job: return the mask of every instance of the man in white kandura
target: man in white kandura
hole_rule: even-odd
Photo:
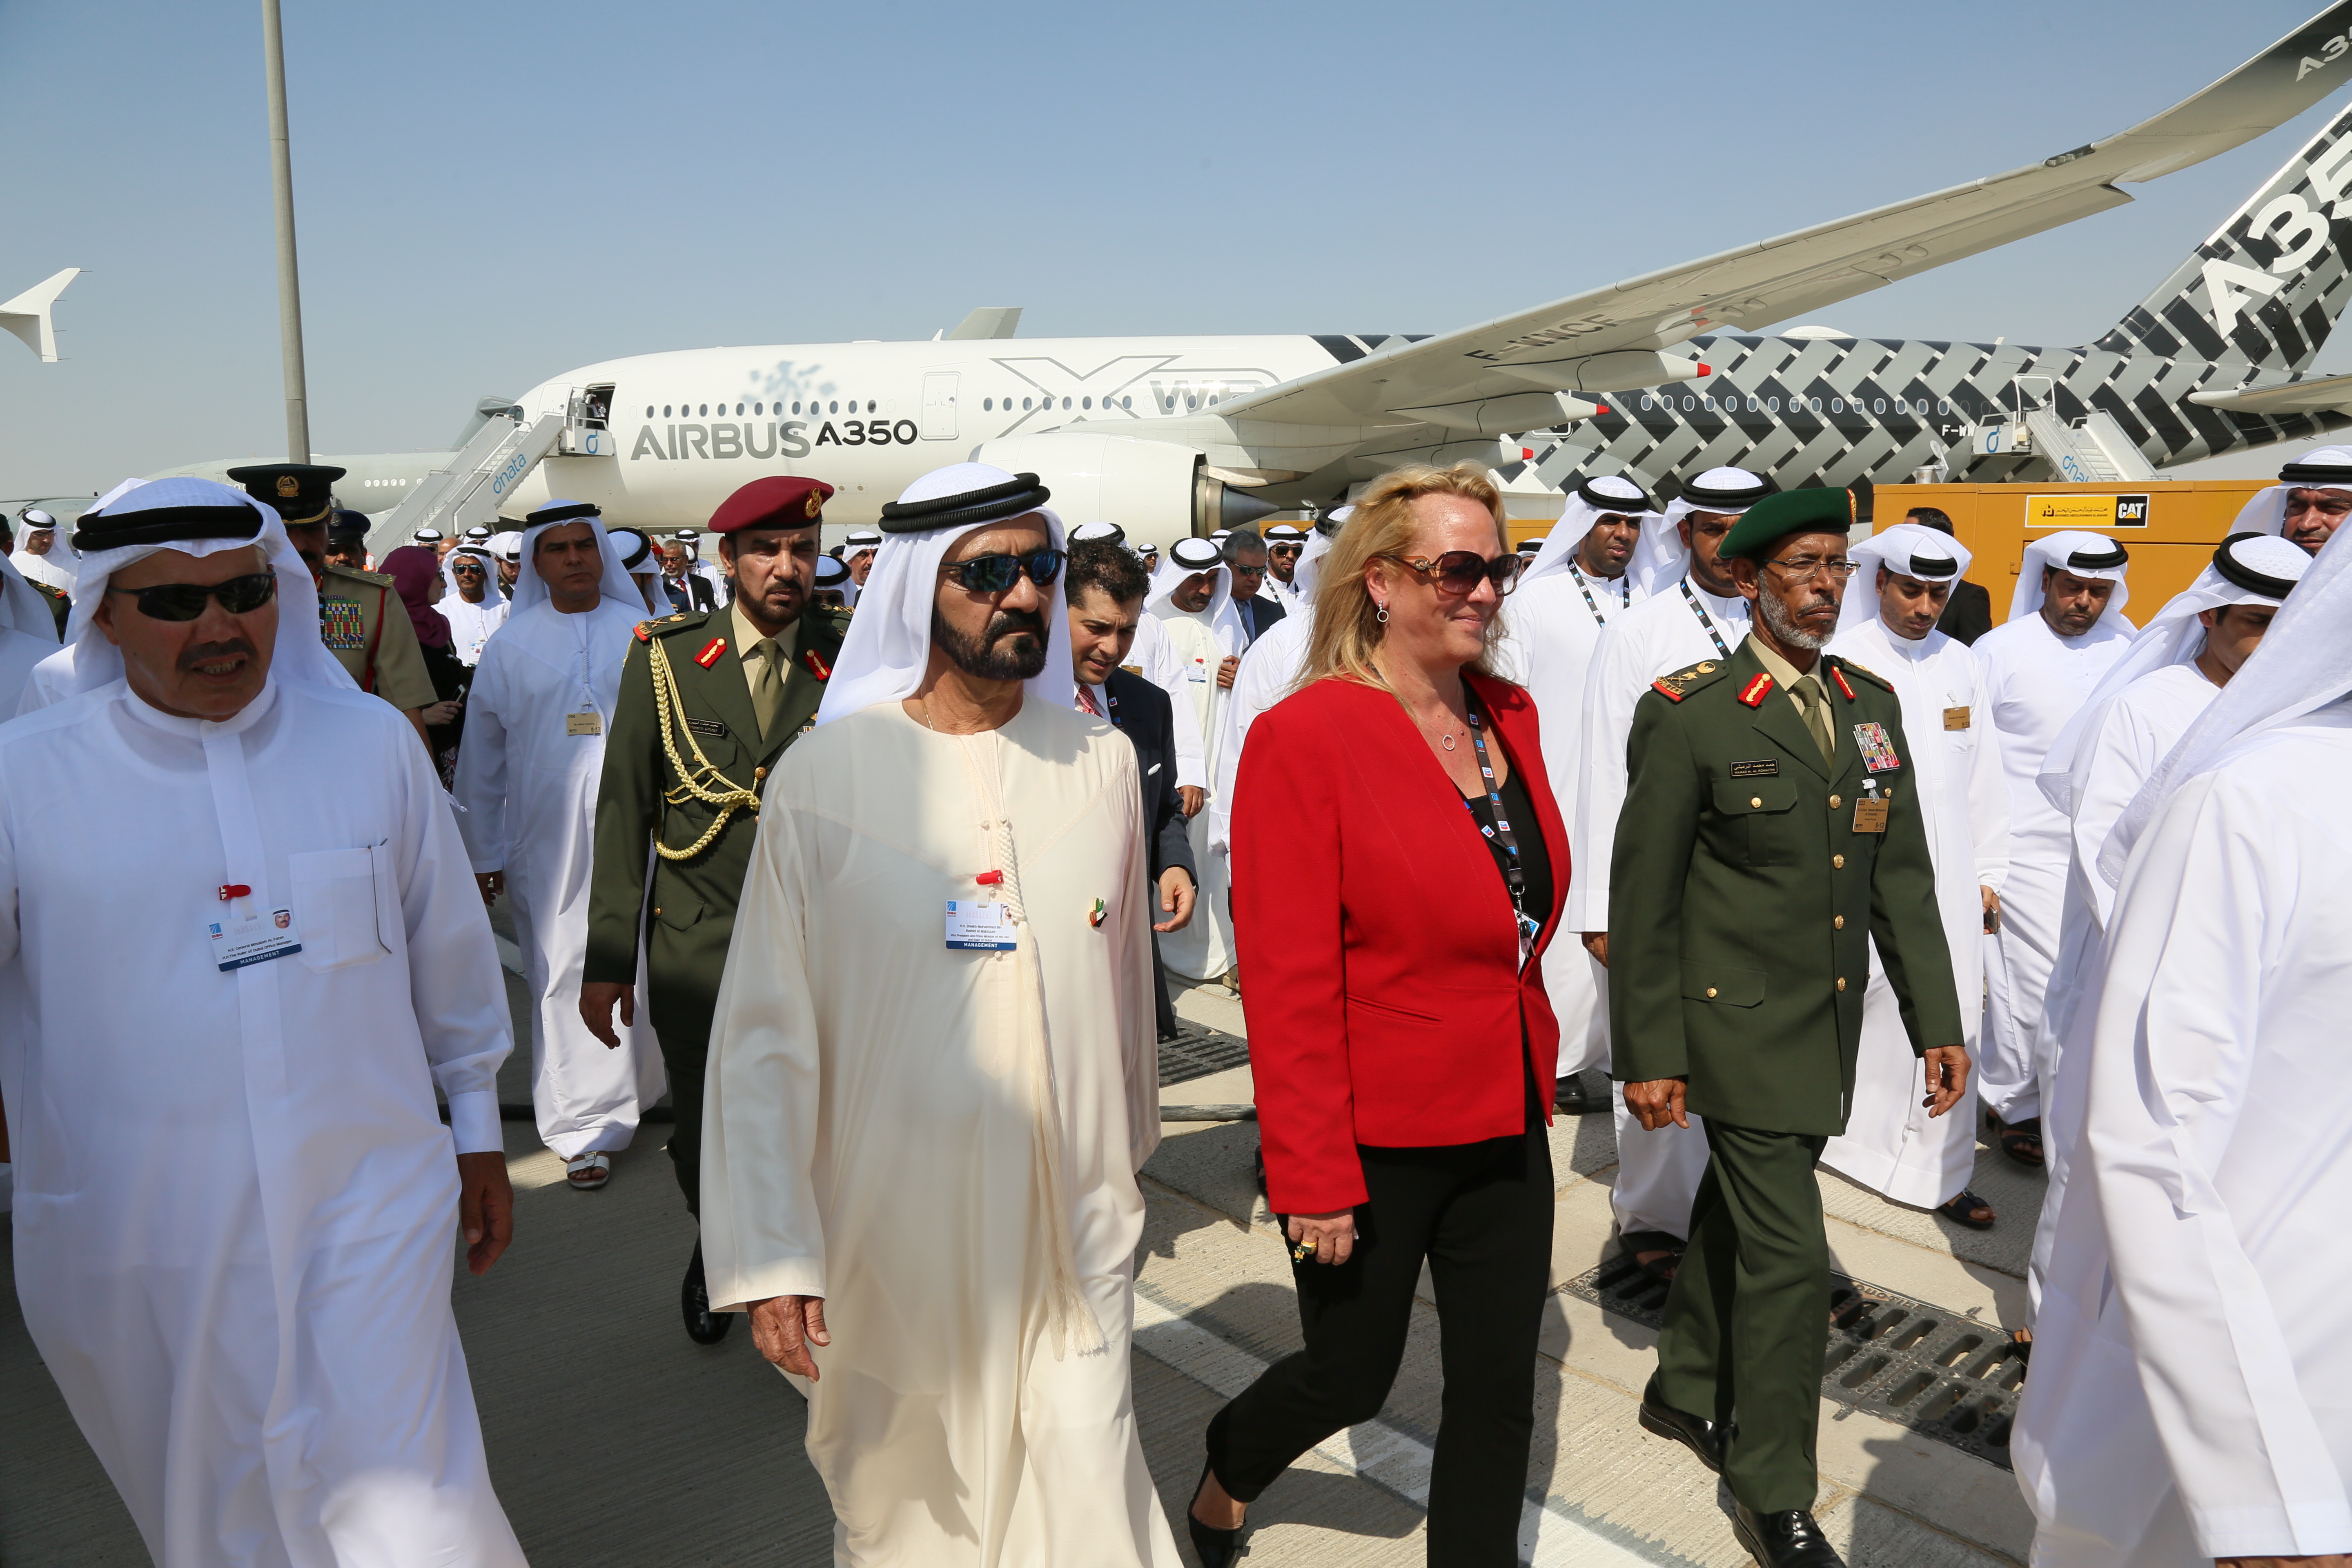
[[[1985,720],[1972,650],[1935,627],[1972,560],[1968,549],[1939,531],[1907,521],[1885,529],[1852,549],[1856,570],[1842,599],[1839,630],[1826,649],[1892,682],[1901,704],[1905,734],[1912,739],[1916,777],[1963,1026],[1963,1045],[1974,1055],[1979,1043],[1988,924],[1997,918],[2008,862],[2008,787],[1996,739]],[[1899,1005],[1874,948],[1846,1132],[1828,1141],[1821,1163],[1899,1203],[1929,1209],[1969,1228],[1987,1229],[1997,1216],[1990,1205],[1967,1188],[1977,1153],[1974,1113],[1930,1117]]]
[[[1064,531],[1035,477],[961,463],[927,475],[882,512],[887,533],[811,733],[789,750],[770,778],[713,1021],[703,1148],[702,1242],[713,1309],[749,1310],[761,1352],[808,1384],[806,1447],[836,1512],[835,1561],[859,1568],[1171,1568],[1179,1562],[1140,1446],[1129,1393],[1133,1259],[1144,1215],[1135,1173],[1158,1141],[1149,879],[1135,751],[1110,723],[1076,710],[1069,663],[1052,644],[1066,616],[1058,583]]]
[[[491,545],[472,543],[457,546],[443,561],[443,575],[450,589],[436,605],[451,627],[453,648],[460,661],[470,668],[478,664],[484,645],[508,616],[510,603],[494,584],[496,564]]]
[[[2345,1194],[2352,1189],[2352,1076],[2343,1070],[2347,1016],[2352,1016],[2352,835],[2333,783],[2352,773],[2352,552],[2331,541],[2276,616],[2263,642],[2145,785],[2101,849],[2097,871],[2116,889],[2103,969],[2080,1005],[2091,1017],[2084,1118],[2071,1184],[2094,1201],[2068,1204],[2013,1444],[2020,1481],[2037,1517],[2036,1568],[2264,1568],[2283,1563],[2352,1564],[2352,1309],[2342,1237]]]
[[[44,510],[27,508],[18,519],[18,533],[10,561],[27,580],[68,595],[73,594],[78,567],[71,546],[60,535],[55,519]]]
[[[467,730],[454,782],[462,828],[486,903],[508,893],[533,1003],[532,1082],[538,1134],[566,1163],[568,1182],[577,1190],[594,1190],[610,1180],[610,1152],[629,1146],[642,1115],[666,1090],[657,1039],[648,1023],[619,1025],[617,1047],[608,1047],[588,1030],[577,1006],[585,955],[594,813],[622,666],[646,605],[592,504],[555,500],[530,514],[520,545],[522,565],[509,617],[487,645],[468,695]]]
[[[2249,532],[2230,536],[2193,583],[2153,616],[2052,745],[2038,782],[2046,800],[2071,820],[2073,855],[2059,945],[2036,1047],[2036,1072],[2043,1087],[2043,1140],[2047,1185],[2028,1279],[2030,1301],[2037,1304],[2047,1279],[2070,1189],[2068,1169],[2081,1119],[2090,1019],[2080,1012],[2079,998],[2102,969],[2115,888],[2096,868],[2114,828],[2166,756],[2252,657],[2281,605],[2310,568],[2313,557],[2284,539]]]
[[[81,517],[72,695],[0,731],[0,990],[14,1026],[0,1032],[0,1089],[16,1159],[15,1273],[30,1337],[161,1568],[430,1563],[456,1568],[521,1568],[524,1560],[492,1489],[449,1297],[459,1230],[474,1273],[491,1267],[512,1234],[494,1076],[510,1044],[502,978],[447,803],[405,717],[357,689],[320,640],[317,590],[276,514],[228,486],[184,477],[121,489]],[[56,801],[69,800],[92,832],[58,833]]]
[[[2058,948],[2072,852],[2069,820],[2044,797],[2037,783],[2049,749],[2137,633],[2121,612],[2129,596],[2126,551],[2108,538],[2077,530],[2029,539],[2007,619],[1974,644],[1986,720],[1997,736],[2008,784],[2011,823],[2010,857],[1996,940],[1987,949],[1986,1013],[1976,1058],[1978,1092],[2005,1152],[2018,1163],[2039,1168],[2044,1162],[2041,1125],[2042,1085],[2036,1072],[2036,1041]]]
[[[2333,445],[2306,451],[2279,469],[2280,484],[2256,492],[2241,510],[2231,531],[2278,534],[2310,554],[2315,554],[2352,512],[2352,447]]]
[[[1171,696],[1178,731],[1178,784],[1207,785],[1218,776],[1231,691],[1249,635],[1232,602],[1233,574],[1217,545],[1203,538],[1175,541],[1152,579],[1131,659]],[[1229,903],[1230,870],[1224,856],[1210,852],[1210,817],[1197,812],[1191,815],[1191,841],[1201,879],[1195,918],[1188,927],[1163,939],[1161,952],[1169,972],[1198,980],[1220,980],[1236,966]]]
[[[1497,654],[1503,672],[1528,689],[1538,705],[1546,771],[1566,789],[1582,775],[1583,704],[1593,653],[1606,626],[1647,595],[1636,593],[1627,570],[1646,518],[1654,518],[1651,501],[1635,483],[1621,476],[1593,476],[1578,480],[1566,498],[1562,516],[1504,605],[1505,638]],[[1543,958],[1545,984],[1561,1029],[1555,1106],[1575,1113],[1606,1110],[1616,1100],[1613,1088],[1588,1104],[1580,1074],[1607,1071],[1610,1061],[1605,970],[1581,942],[1554,942]],[[1595,851],[1570,837],[1571,865]],[[1573,826],[1573,795],[1562,818]]]
[[[1564,921],[1598,963],[1606,965],[1611,853],[1627,787],[1627,751],[1635,707],[1654,679],[1703,660],[1727,658],[1748,635],[1749,610],[1717,551],[1734,521],[1771,489],[1765,479],[1742,468],[1720,468],[1703,472],[1662,514],[1648,516],[1627,570],[1634,603],[1619,612],[1596,640],[1587,680],[1570,844],[1594,847],[1574,859]],[[1622,1246],[1654,1279],[1670,1279],[1687,1237],[1690,1211],[1709,1157],[1701,1119],[1645,1132],[1612,1085],[1612,1119],[1621,1160],[1611,1199]],[[1570,789],[1569,778],[1554,774],[1556,790]]]

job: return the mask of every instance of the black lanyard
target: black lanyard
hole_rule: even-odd
[[[1730,650],[1726,645],[1712,617],[1699,603],[1689,588],[1686,580],[1678,581],[1677,586],[1695,615],[1707,632],[1719,657],[1727,659],[1732,656]]]
[[[1572,561],[1568,569],[1580,588],[1586,603],[1597,624],[1605,626],[1610,623],[1601,611],[1589,585],[1588,581]],[[1630,605],[1630,574],[1627,575],[1621,589],[1621,609]]]
[[[1523,904],[1527,881],[1516,833],[1507,816],[1483,731],[1483,716],[1477,706],[1472,704],[1466,717],[1480,772],[1486,786],[1490,822],[1486,830],[1506,851],[1505,880],[1514,907],[1522,966],[1529,955],[1541,926],[1528,916]],[[1476,816],[1475,802],[1465,800],[1465,806]]]

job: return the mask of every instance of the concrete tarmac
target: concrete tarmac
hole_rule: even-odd
[[[621,1157],[604,1192],[574,1194],[526,1123],[507,1124],[518,1201],[517,1243],[486,1279],[458,1273],[455,1297],[497,1489],[532,1562],[572,1568],[641,1568],[646,1564],[820,1568],[831,1561],[827,1500],[801,1448],[803,1401],[757,1354],[742,1324],[719,1347],[695,1347],[682,1334],[676,1299],[693,1234],[654,1125]],[[1223,1402],[1300,1342],[1285,1252],[1250,1179],[1254,1126],[1173,1122],[1144,1176],[1150,1214],[1139,1272],[1135,1395],[1146,1451],[1180,1544],[1206,1422]],[[1650,1330],[1555,1293],[1537,1367],[1538,1418],[1521,1551],[1534,1563],[1736,1567],[1749,1561],[1729,1531],[1727,1493],[1682,1449],[1640,1432],[1634,1407],[1654,1360]],[[2031,1521],[2008,1472],[1871,1414],[1823,1404],[1820,1516],[1853,1568],[1981,1568],[2025,1560]],[[1423,1563],[1422,1506],[1441,1397],[1435,1312],[1423,1292],[1404,1367],[1379,1420],[1327,1441],[1254,1507],[1251,1568],[1353,1568]],[[11,1568],[137,1568],[148,1555],[31,1347],[11,1289],[0,1309],[0,1563]],[[1976,1184],[2003,1216],[1991,1233],[1971,1233],[1822,1174],[1833,1252],[1846,1273],[1991,1323],[2018,1322],[2039,1179],[1981,1150]],[[1552,1136],[1558,1190],[1552,1275],[1557,1288],[1610,1251],[1607,1187],[1616,1158],[1605,1117],[1560,1118]],[[1164,1089],[1165,1104],[1248,1101],[1247,1068]],[[1179,1001],[1185,1017],[1240,1035],[1241,1007],[1220,988],[1198,987]],[[502,1074],[502,1099],[527,1102],[526,1046]]]

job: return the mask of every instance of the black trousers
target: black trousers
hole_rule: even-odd
[[[1174,1013],[1157,932],[1152,935],[1152,950],[1155,993],[1155,1011],[1158,1034],[1164,1038],[1175,1035],[1179,1030],[1178,1021]]]
[[[1541,1309],[1548,1289],[1554,1188],[1549,1145],[1539,1116],[1525,1136],[1444,1148],[1360,1149],[1370,1198],[1354,1211],[1360,1238],[1348,1264],[1293,1263],[1306,1349],[1277,1363],[1213,1419],[1206,1436],[1210,1462],[1222,1485],[1236,1500],[1252,1501],[1299,1456],[1336,1432],[1377,1416],[1401,1364],[1422,1262],[1430,1264],[1442,1333],[1443,1402],[1430,1487],[1426,1561],[1444,1568],[1515,1566],[1533,1425],[1534,1373]]]
[[[700,1155],[705,1080],[712,1011],[680,1019],[668,1010],[654,1025],[667,1076],[674,1119],[667,1147],[677,1183],[690,1212],[698,1216]]]

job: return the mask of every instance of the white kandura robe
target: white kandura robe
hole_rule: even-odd
[[[622,1044],[612,1049],[590,1034],[578,1011],[586,943],[594,813],[623,662],[642,614],[605,598],[592,611],[568,616],[544,601],[513,616],[486,647],[468,695],[467,726],[454,782],[462,830],[477,872],[502,870],[533,1003],[533,1095],[539,1134],[547,1147],[566,1159],[629,1146],[642,1113],[666,1091],[666,1079],[655,1034],[642,1009],[636,1026],[615,1025]],[[575,714],[595,714],[595,733],[572,735],[568,721]]]
[[[1240,656],[1247,637],[1236,613],[1212,618],[1211,611],[1189,612],[1164,604],[1145,613],[1145,620],[1155,623],[1155,633],[1142,672],[1170,693],[1177,731],[1197,738],[1205,784],[1218,778],[1231,690],[1216,682],[1223,658]],[[1211,852],[1213,817],[1206,808],[1188,821],[1188,835],[1201,879],[1193,919],[1181,931],[1161,936],[1161,957],[1169,972],[1195,980],[1216,980],[1234,967],[1236,954],[1229,905],[1230,867],[1225,856]],[[1180,747],[1179,783],[1185,782],[1185,759]]]
[[[1986,948],[1980,888],[2003,888],[2008,858],[2008,790],[1997,736],[1991,731],[1977,684],[1978,667],[1969,647],[1934,629],[1917,642],[1896,636],[1876,616],[1836,635],[1825,649],[1895,683],[1917,776],[1911,784],[1928,801],[1924,816],[1941,915],[1972,1067],[1979,1053]],[[1874,943],[1847,1131],[1827,1143],[1821,1163],[1903,1205],[1937,1206],[1964,1191],[1975,1163],[1977,1119],[1971,1096],[1937,1118],[1925,1107],[1925,1077]]]
[[[2332,793],[2308,784],[2352,773],[2352,706],[2342,701],[2245,742],[2234,757],[2180,788],[2136,846],[2117,896],[2105,970],[2082,1005],[2095,1018],[2074,1187],[2092,1201],[2070,1204],[2038,1318],[2034,1357],[2014,1442],[2019,1479],[2038,1520],[2036,1568],[2206,1568],[2216,1557],[2352,1553],[2352,1327],[2343,1238],[2344,1200],[2352,1184],[2352,1075],[2344,1070],[2347,1016],[2352,1016],[2352,827]]]
[[[1990,723],[1997,734],[2009,786],[2011,838],[2000,932],[1987,952],[1987,1007],[1975,1075],[1980,1101],[2005,1122],[2027,1121],[2042,1114],[2042,1085],[2035,1070],[2036,1042],[2058,950],[2072,855],[2070,821],[2042,795],[2036,780],[2052,744],[2110,667],[2128,647],[2136,629],[2119,615],[2107,615],[2079,637],[2061,639],[2037,612],[1993,627],[1972,647]]]
[[[1607,929],[1610,871],[1617,825],[1627,790],[1627,751],[1635,707],[1656,678],[1738,648],[1748,634],[1748,606],[1744,598],[1720,598],[1693,586],[1687,600],[1679,583],[1670,583],[1616,616],[1596,641],[1586,685],[1580,763],[1570,843],[1592,847],[1589,853],[1574,856],[1564,925],[1568,935]],[[1686,1238],[1691,1207],[1709,1156],[1700,1117],[1691,1116],[1689,1126],[1645,1131],[1625,1106],[1622,1087],[1616,1092],[1612,1119],[1621,1159],[1611,1201],[1621,1231],[1656,1230]]]
[[[457,1220],[457,1152],[501,1148],[494,1075],[510,1046],[507,1005],[485,915],[445,797],[407,721],[372,696],[273,680],[242,713],[219,725],[161,714],[115,682],[0,729],[0,1071],[16,1163],[15,1273],[27,1331],[162,1568],[520,1567],[524,1560],[492,1489],[450,1298]],[[301,952],[223,973],[205,931],[224,912],[289,910]],[[92,832],[58,833],[57,801],[70,801]],[[225,904],[216,889],[241,882],[256,893]],[[455,1133],[437,1119],[436,1088],[449,1100]]]
[[[786,1293],[824,1295],[832,1344],[816,1352],[805,1444],[836,1510],[836,1563],[855,1568],[1171,1568],[1179,1561],[1140,1448],[1131,1402],[1132,1264],[1145,1210],[1135,1175],[1159,1139],[1150,889],[1134,750],[1103,720],[1032,701],[999,731],[967,737],[931,733],[894,701],[823,724],[789,750],[770,778],[714,1019],[704,1125],[702,1237],[711,1301],[723,1310]],[[945,948],[944,904],[998,894],[1024,912],[1017,953]],[[1055,1301],[1074,1308],[1057,1346]],[[999,890],[975,881],[987,870],[1005,872]]]
[[[456,592],[445,595],[435,607],[451,626],[453,650],[460,661],[470,668],[478,665],[483,648],[491,636],[506,622],[510,603],[494,591],[486,591],[485,600],[478,604],[468,603]]]
[[[2105,964],[2105,931],[2116,891],[2096,868],[2108,837],[2143,784],[2220,691],[2191,662],[2161,667],[2124,687],[2108,708],[2098,732],[2083,742],[2089,760],[2073,819],[2074,850],[2058,955],[2036,1044],[2036,1071],[2042,1084],[2045,1192],[2028,1273],[2029,1302],[2037,1311],[2067,1201],[2073,1152],[2082,1123],[2091,1018],[2081,1011],[2080,999]]]
[[[1497,651],[1500,672],[1529,689],[1539,713],[1545,769],[1554,786],[1562,820],[1569,827],[1571,868],[1596,854],[1606,858],[1612,846],[1580,841],[1574,836],[1577,782],[1583,776],[1584,701],[1591,665],[1605,626],[1643,600],[1627,580],[1583,579],[1562,570],[1526,584],[1504,602],[1506,634]],[[1591,1068],[1607,1069],[1611,1060],[1605,970],[1578,939],[1581,928],[1573,927],[1549,945],[1543,959],[1545,986],[1560,1027],[1558,1075],[1562,1079]]]
[[[37,555],[27,552],[20,544],[10,555],[11,562],[24,576],[35,584],[47,585],[68,595],[74,593],[77,574],[75,557],[60,543],[53,545],[49,552]]]
[[[1208,838],[1211,852],[1225,859],[1228,879],[1231,872],[1231,802],[1240,758],[1250,729],[1257,717],[1289,695],[1304,668],[1313,623],[1312,602],[1295,597],[1288,614],[1249,646],[1244,652],[1224,707],[1224,730],[1217,749],[1218,767],[1206,814],[1211,818]]]

